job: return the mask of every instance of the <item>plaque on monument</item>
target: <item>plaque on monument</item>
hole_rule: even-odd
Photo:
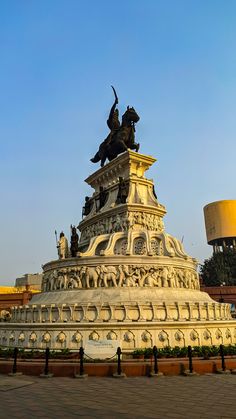
[[[117,350],[117,349],[120,345],[120,341],[118,340],[109,340],[103,339],[105,340],[94,341],[89,339],[86,343],[84,353],[85,351],[85,354],[94,359],[107,359],[112,357],[116,354]]]

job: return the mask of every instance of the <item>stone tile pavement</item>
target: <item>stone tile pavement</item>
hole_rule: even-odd
[[[191,419],[200,418],[229,419],[236,418],[236,375],[210,375],[190,377],[170,376],[155,378],[142,377],[122,379],[89,377],[85,380],[79,380],[71,378],[58,378],[44,379],[37,377],[20,376],[16,378],[0,375],[0,418],[5,419],[9,418],[16,419],[20,418],[67,419],[79,417],[85,419],[95,418],[112,419],[152,418],[163,419],[180,418]]]

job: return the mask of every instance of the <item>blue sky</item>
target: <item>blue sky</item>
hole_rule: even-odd
[[[201,261],[212,253],[206,241],[202,206],[212,201],[224,199],[235,199],[236,109],[236,2],[232,0],[161,0],[122,0],[118,1],[42,0],[13,0],[0,2],[0,51],[1,55],[0,80],[0,178],[1,201],[0,284],[13,284],[16,277],[28,272],[39,272],[42,264],[56,257],[54,230],[64,230],[68,235],[70,224],[79,224],[84,196],[92,192],[83,181],[96,167],[89,160],[107,134],[106,118],[114,97],[109,85],[114,84],[118,93],[120,114],[124,111],[127,105],[134,106],[141,118],[136,130],[136,139],[141,142],[140,152],[153,155],[158,160],[147,175],[154,179],[159,201],[165,205],[168,211],[165,222],[167,232],[181,239],[184,235],[184,245],[187,252]]]

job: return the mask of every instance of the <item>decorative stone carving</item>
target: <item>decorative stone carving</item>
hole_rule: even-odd
[[[162,330],[159,334],[158,337],[159,341],[164,343],[165,342],[169,341],[168,340],[168,336],[166,332]]]
[[[61,331],[61,332],[58,334],[57,339],[60,343],[64,343],[66,341],[66,337],[65,333]]]
[[[10,311],[6,310],[1,310],[0,313],[0,321],[4,321],[5,322],[10,320],[11,319],[11,315]]]
[[[179,342],[183,341],[184,339],[184,335],[182,331],[181,330],[177,330],[174,336],[176,341]]]
[[[171,266],[145,265],[120,265],[116,266],[106,265],[99,265],[97,266],[82,266],[75,268],[62,269],[58,271],[55,269],[52,271],[44,274],[44,291],[48,290],[85,288],[128,286],[137,286],[141,287],[145,286],[156,287],[186,288],[193,289],[199,289],[199,284],[198,275],[192,270],[180,268],[174,268]]]
[[[151,240],[151,250],[154,256],[155,255],[160,255],[160,247],[161,241],[156,238],[155,238]],[[163,251],[163,246],[162,249]]]
[[[134,335],[131,331],[127,331],[124,335],[124,340],[129,343],[130,341],[131,343],[134,339]]]
[[[82,278],[82,283],[86,288],[90,288],[90,285],[96,288],[97,288],[98,284],[98,281],[101,270],[100,267],[92,267],[86,266],[88,267],[83,266],[85,267],[82,267],[81,272],[80,271]]]
[[[203,332],[203,336],[205,340],[207,340],[211,339],[211,332],[207,329]]]
[[[19,334],[18,341],[23,342],[25,340],[25,336],[24,332],[22,332]]]
[[[226,339],[231,339],[232,335],[230,330],[228,329],[227,328],[225,333]]]
[[[222,331],[219,329],[217,329],[215,333],[216,339],[218,340],[222,339]]]
[[[34,332],[33,331],[30,335],[29,340],[33,343],[37,341],[37,334]]]
[[[49,343],[51,339],[51,336],[49,332],[45,332],[42,337],[42,341],[46,343]]]
[[[14,332],[11,332],[9,336],[9,340],[11,341],[15,341],[15,336]]]
[[[76,331],[78,332],[74,333],[72,340],[77,343],[80,343],[82,340],[82,334],[81,336],[80,332]]]
[[[100,268],[100,284],[105,287],[112,286],[116,287],[117,285],[117,268],[113,266],[109,266],[101,265]]]
[[[105,217],[96,222],[83,228],[81,225],[81,241],[89,240],[93,237],[98,236],[102,234],[110,234],[116,232],[125,232],[129,229],[130,230],[144,229],[161,233],[164,231],[164,226],[163,221],[161,217],[152,213],[138,212],[127,212],[119,213],[115,215],[109,217]]]
[[[145,255],[147,252],[146,243],[144,239],[142,238],[136,238],[134,241],[134,249],[133,253],[137,255]]]
[[[107,335],[107,339],[110,340],[117,340],[117,335],[112,329]]]
[[[199,334],[196,330],[192,330],[190,334],[190,339],[195,342],[195,341],[199,339]]]
[[[127,247],[128,243],[126,239],[119,239],[116,243],[114,249],[114,254],[117,255],[122,254],[120,255],[125,255],[127,250]]]
[[[99,338],[99,334],[95,331],[94,331],[92,332],[91,332],[89,336],[89,340],[98,341],[100,337]]]
[[[147,343],[151,341],[151,336],[150,332],[149,332],[145,330],[142,334],[141,336],[142,340],[142,341]]]

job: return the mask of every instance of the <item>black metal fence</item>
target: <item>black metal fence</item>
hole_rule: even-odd
[[[111,362],[116,363],[116,376],[124,375],[122,371],[122,351],[120,347],[117,348],[115,355],[108,359],[100,360],[92,358],[85,353],[83,347],[79,347],[79,351],[73,351],[76,358],[73,360],[79,370],[79,376],[84,376],[85,374],[84,362],[95,362],[93,363],[102,362]],[[43,357],[44,366],[42,376],[51,376],[49,364],[50,364],[51,352],[49,347],[46,347],[43,351],[42,348],[35,348]],[[151,352],[151,365],[149,371],[153,375],[159,375],[159,363],[158,358],[159,352],[158,348],[154,346]],[[12,367],[12,375],[18,374],[18,362],[20,350],[22,350],[22,348],[15,347],[12,353],[13,360]],[[221,344],[218,349],[218,357],[221,361],[221,369],[217,371],[225,372],[227,371],[225,359],[225,347]],[[188,372],[191,374],[194,374],[193,349],[191,346],[187,347],[188,368]]]

